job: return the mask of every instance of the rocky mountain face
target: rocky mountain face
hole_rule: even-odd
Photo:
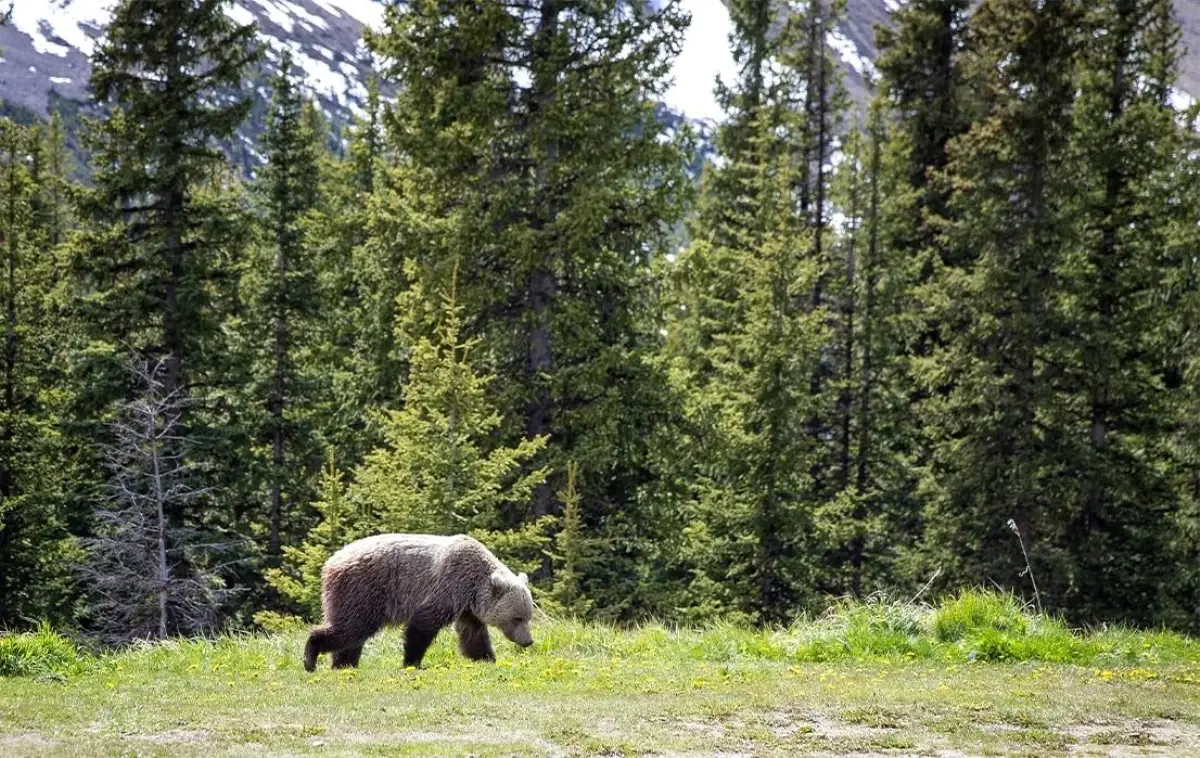
[[[88,57],[116,0],[16,0],[9,23],[0,27],[0,111],[26,120],[46,116],[52,107],[74,112],[87,102]],[[366,95],[365,82],[372,63],[360,37],[364,25],[379,25],[387,0],[234,0],[227,11],[239,22],[255,21],[263,40],[275,54],[287,49],[305,76],[308,88],[334,125],[346,124],[360,111]],[[874,31],[876,24],[887,23],[889,12],[908,0],[848,0],[846,20],[831,41],[845,67],[847,88],[859,103],[868,97],[864,81],[876,54]],[[1185,48],[1192,51],[1182,63],[1179,90],[1200,95],[1200,0],[1175,0]],[[269,98],[264,75],[255,85],[261,103],[234,148],[234,157],[251,172],[258,159],[254,138],[261,127],[261,115]],[[685,8],[706,25],[729,23],[718,0],[683,0]],[[666,102],[664,111],[674,123],[691,115],[683,103]]]

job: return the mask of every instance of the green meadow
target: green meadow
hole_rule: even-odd
[[[390,630],[368,644],[359,670],[331,671],[326,661],[312,676],[300,668],[304,629],[152,644],[96,654],[49,630],[0,637],[0,755],[5,756],[475,756],[941,756],[1200,756],[1200,641],[1173,634],[1116,629],[1078,630],[1028,612],[1009,597],[968,592],[938,605],[879,602],[842,604],[823,616],[767,631],[720,624],[705,628],[673,628],[651,623],[625,629],[543,617],[534,628],[538,644],[526,652],[498,638],[496,665],[474,664],[458,658],[449,629],[440,636],[420,670],[402,668],[402,635]]]

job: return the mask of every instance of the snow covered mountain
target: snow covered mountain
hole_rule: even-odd
[[[275,51],[290,50],[296,64],[304,70],[310,88],[330,114],[355,109],[365,98],[365,75],[369,69],[369,58],[360,40],[363,25],[377,25],[382,19],[384,5],[376,0],[238,0],[230,6],[229,15],[239,22],[255,21],[262,37]],[[0,98],[43,116],[56,96],[74,101],[87,100],[88,58],[116,0],[17,0],[10,23],[0,28]]]
[[[73,109],[87,99],[88,56],[116,0],[16,0],[11,21],[0,30],[0,112],[30,117],[46,115],[51,107],[66,104]],[[256,21],[262,39],[276,51],[289,49],[297,66],[303,69],[310,89],[334,125],[346,123],[363,104],[370,58],[360,40],[363,25],[378,26],[388,0],[235,0],[228,11],[238,22]],[[729,17],[722,0],[683,0],[683,7],[692,14],[692,26],[674,70],[675,81],[665,100],[667,108],[691,120],[711,122],[721,115],[712,92],[716,76],[732,77],[735,69],[728,47]],[[849,0],[846,23],[833,35],[833,45],[844,64],[847,87],[860,103],[867,97],[864,79],[875,57],[874,26],[888,21],[888,13],[908,0]],[[1197,51],[1182,62],[1180,90],[1200,94],[1200,0],[1176,0],[1175,7],[1182,27],[1184,47]],[[249,125],[242,141],[247,147],[246,161],[253,163],[252,138],[256,126]],[[266,87],[258,87],[266,103]]]

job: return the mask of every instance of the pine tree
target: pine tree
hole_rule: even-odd
[[[462,337],[462,307],[457,302],[452,280],[451,291],[443,296],[434,316],[435,335],[418,339],[411,352],[411,376],[405,387],[403,409],[382,412],[383,444],[369,454],[355,472],[354,481],[347,487],[329,462],[324,473],[317,508],[320,518],[300,546],[286,546],[284,567],[267,571],[268,583],[306,612],[315,613],[319,607],[320,569],[331,553],[351,539],[379,532],[473,533],[513,567],[530,568],[547,545],[548,518],[516,529],[505,528],[504,510],[527,500],[535,486],[547,476],[544,468],[526,474],[521,468],[545,447],[545,438],[527,439],[510,448],[489,442],[502,419],[490,402],[486,390],[495,377],[478,373],[471,360],[480,340]]]
[[[675,301],[669,331],[673,370],[687,396],[687,413],[694,437],[683,454],[694,460],[694,513],[682,548],[690,553],[699,593],[690,603],[763,622],[785,620],[811,602],[818,554],[812,521],[821,499],[814,473],[825,465],[823,450],[806,430],[821,413],[822,395],[808,392],[829,335],[824,307],[813,307],[813,296],[825,268],[816,239],[823,234],[823,212],[804,207],[812,161],[809,138],[820,132],[794,104],[813,91],[811,62],[790,51],[812,31],[810,18],[796,16],[777,34],[772,33],[775,5],[768,0],[745,0],[731,5],[732,41],[740,67],[738,83],[718,90],[730,117],[716,135],[722,165],[707,172],[691,244],[674,268]]]
[[[164,394],[184,401],[180,436],[192,442],[183,465],[207,472],[207,497],[193,501],[171,500],[167,516],[172,528],[236,529],[245,498],[240,488],[245,461],[244,425],[231,401],[241,376],[223,324],[238,305],[235,274],[247,242],[246,214],[232,170],[217,145],[231,139],[251,104],[243,86],[249,68],[258,56],[252,25],[237,25],[226,16],[222,0],[124,0],[114,7],[111,19],[93,55],[91,90],[106,117],[86,124],[93,184],[80,198],[81,234],[72,239],[70,257],[75,291],[71,319],[78,326],[79,346],[71,351],[71,382],[76,391],[71,418],[82,441],[77,489],[94,502],[107,477],[97,445],[111,443],[109,421],[115,409],[142,394],[124,367],[130,353],[145,362],[167,359],[160,378]]]
[[[847,135],[833,186],[833,200],[843,218],[833,246],[840,256],[828,291],[835,319],[834,367],[836,454],[830,470],[837,488],[819,513],[821,539],[827,548],[822,590],[832,594],[862,596],[879,590],[892,591],[911,581],[908,566],[921,525],[913,459],[920,448],[920,418],[911,410],[914,385],[910,370],[911,348],[921,320],[913,295],[920,261],[903,240],[920,192],[909,185],[908,148],[902,136],[889,131],[888,100],[878,95],[869,108],[865,130]]]
[[[117,5],[93,57],[91,87],[97,102],[112,109],[107,118],[90,126],[94,187],[83,203],[90,231],[78,260],[80,283],[85,291],[82,310],[93,345],[88,352],[100,359],[91,382],[99,404],[129,396],[120,376],[113,373],[119,361],[99,357],[129,348],[145,355],[171,355],[163,380],[169,393],[188,385],[190,369],[202,370],[216,330],[217,315],[210,306],[216,241],[199,233],[219,231],[214,208],[198,201],[200,189],[225,162],[214,142],[230,138],[249,108],[249,98],[228,95],[239,90],[258,50],[253,46],[253,26],[237,26],[223,13],[224,0],[126,0]]]
[[[663,253],[685,186],[684,159],[677,140],[664,139],[653,102],[665,89],[669,60],[680,42],[684,20],[674,1],[655,8],[644,2],[533,0],[505,3],[488,0],[457,7],[450,25],[440,4],[423,1],[389,14],[385,32],[367,37],[372,49],[393,64],[384,72],[400,93],[387,118],[389,149],[404,158],[401,207],[392,211],[394,238],[386,244],[408,256],[406,273],[412,280],[443,285],[455,260],[462,263],[461,297],[466,335],[486,337],[486,367],[496,375],[506,441],[549,436],[544,463],[557,473],[535,492],[531,505],[508,514],[514,524],[559,512],[556,480],[566,459],[579,461],[582,489],[589,493],[584,522],[622,536],[624,551],[607,554],[588,579],[588,593],[606,612],[623,613],[633,598],[636,556],[648,546],[655,520],[639,503],[638,494],[653,481],[649,433],[663,416],[660,397],[664,381],[648,360],[657,343],[650,261]]]
[[[319,494],[313,505],[318,515],[318,520],[300,545],[283,546],[284,566],[269,568],[264,575],[268,585],[277,591],[286,601],[300,610],[308,621],[319,619],[321,612],[321,574],[326,561],[339,549],[353,540],[368,535],[362,528],[370,523],[367,519],[359,519],[357,510],[346,494],[346,483],[335,462],[334,454],[330,449],[318,483]],[[274,612],[264,611],[255,615],[256,622],[264,626],[278,617]]]
[[[1179,507],[1178,492],[1169,473],[1173,466],[1164,432],[1171,420],[1171,398],[1164,382],[1175,311],[1163,283],[1175,278],[1171,259],[1163,256],[1176,212],[1170,186],[1182,156],[1178,128],[1168,98],[1176,73],[1179,30],[1171,16],[1171,3],[1160,0],[1108,0],[1088,5],[1083,21],[1085,33],[1078,68],[1079,95],[1074,110],[1071,171],[1073,193],[1065,209],[1075,227],[1072,241],[1056,274],[1065,290],[1058,300],[1069,346],[1062,356],[1062,391],[1072,396],[1071,417],[1059,420],[1073,432],[1062,437],[1064,463],[1075,475],[1056,489],[1063,513],[1062,539],[1069,588],[1068,609],[1083,619],[1123,618],[1152,624],[1171,608],[1170,548]]]
[[[961,262],[952,251],[937,243],[939,220],[948,218],[948,188],[933,179],[947,165],[947,144],[964,132],[971,122],[973,104],[962,70],[962,58],[966,49],[969,0],[912,0],[893,12],[890,25],[877,28],[878,68],[881,75],[883,93],[897,123],[892,133],[898,148],[903,151],[907,184],[918,194],[901,237],[895,241],[914,255],[939,252],[941,263],[955,265]]]
[[[555,576],[550,598],[556,609],[579,618],[586,617],[591,610],[592,604],[583,593],[582,583],[589,557],[599,546],[586,536],[581,517],[581,494],[576,486],[577,468],[573,462],[568,464],[564,489],[558,495],[563,505],[562,526],[555,538],[553,558],[556,562]]]
[[[419,338],[412,348],[410,377],[404,389],[404,409],[385,412],[383,425],[385,444],[368,456],[356,474],[351,496],[370,507],[377,530],[445,534],[474,529],[502,530],[504,508],[524,502],[548,473],[540,468],[525,474],[520,469],[546,446],[546,437],[529,438],[512,447],[488,445],[488,440],[501,425],[503,419],[489,401],[487,390],[496,377],[478,374],[471,361],[482,340],[462,336],[463,307],[457,302],[453,283],[435,316],[435,336]]]
[[[291,55],[283,54],[273,83],[275,95],[263,139],[267,161],[258,180],[262,217],[267,239],[250,262],[241,287],[249,305],[246,320],[255,354],[253,377],[255,405],[267,409],[259,439],[269,447],[266,480],[270,505],[267,523],[267,555],[276,560],[280,557],[288,522],[297,508],[309,499],[310,462],[318,457],[311,447],[315,384],[312,346],[316,341],[316,322],[322,306],[318,262],[308,235],[309,215],[318,204],[321,175],[319,157],[324,138],[323,124],[315,124],[291,74]]]
[[[41,136],[37,129],[27,129],[5,119],[0,122],[0,317],[3,335],[3,358],[0,367],[0,626],[17,626],[37,618],[67,619],[70,615],[71,588],[64,572],[68,547],[63,498],[68,473],[61,460],[64,444],[57,424],[64,405],[63,389],[52,366],[57,336],[51,315],[53,299],[54,251],[47,243],[47,230],[38,223],[38,200],[41,187],[34,183],[30,167]]]
[[[48,244],[56,250],[63,242],[74,221],[70,195],[70,177],[73,171],[73,160],[67,147],[65,130],[61,115],[56,111],[51,114],[51,119],[42,132],[39,142],[40,154],[40,175],[36,182],[39,186],[37,209],[38,223],[45,231]],[[60,273],[56,264],[56,278]]]
[[[1050,0],[1036,5],[1019,0],[988,0],[973,17],[970,69],[988,102],[988,114],[952,143],[943,179],[951,191],[946,244],[971,265],[944,268],[929,290],[937,296],[928,302],[941,329],[940,348],[917,368],[929,399],[921,406],[935,443],[928,473],[933,489],[926,535],[933,559],[953,582],[1017,584],[1025,565],[1007,521],[1013,520],[1029,546],[1034,568],[1043,583],[1066,578],[1052,537],[1063,522],[1056,481],[1062,474],[1063,399],[1058,392],[1064,325],[1056,307],[1061,257],[1073,234],[1063,206],[1074,180],[1067,161],[1075,86],[1073,74],[1077,42],[1078,5],[1072,0]],[[1067,587],[1057,584],[1048,593],[1060,601]]]

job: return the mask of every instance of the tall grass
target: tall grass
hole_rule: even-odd
[[[42,624],[35,631],[15,634],[0,634],[0,676],[61,676],[79,672],[88,658],[72,641],[54,631],[46,624]]]
[[[933,605],[875,597],[866,601],[840,601],[819,618],[799,620],[788,627],[762,630],[720,622],[701,627],[675,627],[651,622],[630,630],[563,619],[541,619],[535,624],[536,648],[513,659],[518,666],[570,663],[583,667],[622,661],[687,665],[694,662],[724,664],[766,662],[858,662],[869,663],[918,661],[995,663],[1028,661],[1108,667],[1174,665],[1200,665],[1200,640],[1168,632],[1148,632],[1116,627],[1090,632],[1073,630],[1056,618],[1039,614],[1011,595],[971,590],[962,592]],[[28,634],[0,635],[0,677],[74,673],[90,666],[131,666],[181,674],[198,669],[252,671],[297,669],[298,650],[303,646],[304,631],[296,629],[280,633],[230,635],[211,640],[191,639],[141,645],[92,659],[67,640],[44,627]],[[384,634],[370,643],[373,654],[389,660],[402,658],[401,634]],[[449,642],[433,650],[431,666],[463,666]]]

